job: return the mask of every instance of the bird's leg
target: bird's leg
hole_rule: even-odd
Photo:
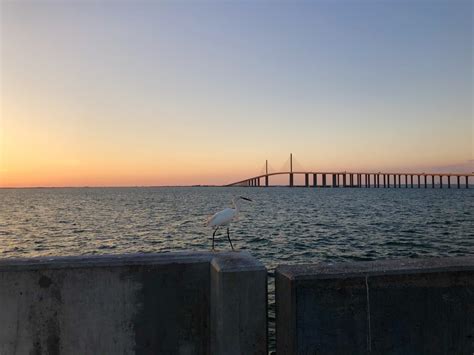
[[[229,231],[229,227],[227,227],[227,236],[231,246],[232,250],[233,252],[234,250],[230,237]]]
[[[216,228],[213,233],[212,240],[212,250],[214,250],[214,241],[215,235],[219,227],[216,227]]]

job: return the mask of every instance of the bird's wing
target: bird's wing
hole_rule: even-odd
[[[226,209],[216,213],[211,217],[209,219],[207,223],[207,226],[216,226],[228,224],[234,217],[235,215],[235,210],[230,208],[226,208]]]

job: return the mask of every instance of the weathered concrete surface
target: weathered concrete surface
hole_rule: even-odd
[[[234,273],[245,282],[247,276],[239,276],[239,262],[245,267],[243,273],[249,276],[249,285],[258,291],[266,285],[265,280],[253,277],[253,272],[246,267],[255,260],[248,254],[244,253],[166,253],[158,254],[88,257],[66,257],[0,261],[0,354],[209,354],[211,350],[211,333],[216,320],[227,329],[226,313],[222,312],[211,322],[211,311],[213,307],[220,307],[221,297],[212,296],[215,304],[211,304],[211,272],[220,273],[211,263],[216,256],[223,264],[228,257],[236,263]],[[255,301],[256,308],[246,308],[242,311],[254,312],[267,304],[261,293],[249,294],[235,292],[237,303],[250,304]],[[246,315],[240,315],[243,326],[248,326],[258,332],[254,334],[242,334],[240,341],[245,344],[248,336],[258,337],[266,333],[266,323],[245,323]]]
[[[263,331],[262,325],[267,324],[267,270],[257,259],[232,257],[222,257],[216,256],[211,263],[211,354],[249,354],[267,354],[267,330]]]
[[[281,266],[276,269],[277,354],[470,354],[474,353],[474,257],[460,257],[456,258],[442,258],[383,261],[292,266]]]

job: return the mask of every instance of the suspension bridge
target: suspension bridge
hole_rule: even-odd
[[[419,188],[423,187],[440,188],[446,187],[469,188],[469,179],[474,177],[474,173],[439,173],[387,172],[366,172],[344,171],[304,171],[304,169],[293,169],[293,155],[290,153],[289,166],[290,167],[277,172],[270,172],[269,169],[268,159],[265,163],[265,171],[258,175],[235,182],[224,186],[270,187],[270,177],[288,175],[288,187],[300,186],[305,187],[330,187],[335,188],[339,187],[350,188],[403,188]],[[304,184],[299,185],[295,184],[295,176],[304,176]]]

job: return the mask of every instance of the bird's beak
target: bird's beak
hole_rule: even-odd
[[[253,202],[250,198],[248,198],[240,196],[240,198],[248,201]]]

